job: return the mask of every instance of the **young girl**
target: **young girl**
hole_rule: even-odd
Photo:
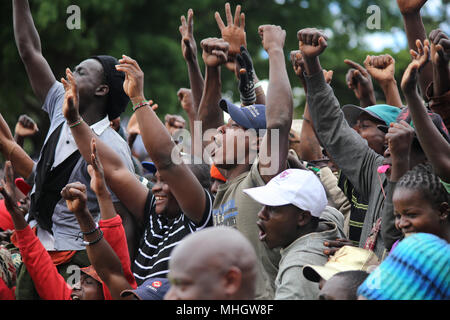
[[[393,202],[395,210],[395,225],[398,230],[402,231],[403,235],[407,236],[414,233],[430,233],[450,242],[450,229],[449,212],[450,214],[449,202],[450,198],[448,193],[438,177],[433,173],[431,165],[420,164],[409,171],[397,182],[393,196]],[[398,242],[392,247],[392,251]]]

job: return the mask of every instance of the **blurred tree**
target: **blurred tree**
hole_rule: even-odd
[[[183,113],[176,94],[179,88],[189,86],[186,66],[181,54],[179,28],[181,15],[186,15],[188,8],[194,8],[195,37],[198,43],[206,37],[221,37],[213,13],[218,10],[225,20],[224,5],[226,1],[208,0],[175,0],[169,1],[121,0],[29,0],[35,23],[41,38],[43,52],[57,79],[63,76],[66,67],[72,68],[81,61],[95,54],[108,54],[119,58],[124,53],[136,59],[145,73],[146,95],[158,103],[160,107],[157,112],[162,119],[166,113]],[[260,24],[280,24],[287,32],[286,57],[293,88],[299,86],[288,60],[290,50],[298,48],[296,34],[299,29],[313,27],[324,29],[330,36],[329,47],[321,59],[324,68],[335,70],[332,85],[342,104],[358,102],[346,85],[345,78],[347,67],[343,61],[348,58],[362,64],[367,54],[380,54],[368,51],[363,39],[365,35],[375,32],[388,32],[403,28],[403,23],[395,1],[385,0],[375,1],[381,10],[381,30],[369,30],[365,24],[369,16],[367,9],[374,2],[369,0],[344,0],[340,1],[318,0],[254,0],[236,1],[229,1],[234,11],[236,5],[241,4],[246,15],[246,27],[248,48],[252,55],[258,75],[262,80],[268,76],[268,61],[263,52],[257,29]],[[0,32],[1,52],[0,75],[3,79],[0,88],[0,110],[12,129],[20,114],[26,113],[36,120],[41,129],[33,144],[26,145],[27,151],[37,155],[48,128],[48,119],[32,92],[25,70],[18,54],[14,39],[12,23],[12,0],[3,2],[0,14]],[[68,5],[78,5],[81,9],[81,30],[69,30],[65,24],[69,16],[66,12]],[[239,96],[234,75],[223,69],[223,90],[236,101]],[[398,83],[409,60],[409,55],[406,48],[398,53],[387,50],[396,60],[396,74]],[[424,18],[427,30],[431,30],[447,19],[448,10],[441,10],[437,16]],[[302,115],[304,99],[295,110],[296,118]],[[376,84],[377,99],[384,100],[380,89]],[[203,71],[203,63],[200,58],[200,65]],[[130,115],[130,107],[126,114]]]

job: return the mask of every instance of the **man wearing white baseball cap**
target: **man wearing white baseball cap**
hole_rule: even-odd
[[[275,283],[276,287],[275,300],[312,300],[318,298],[319,290],[317,283],[310,282],[303,276],[302,267],[309,264],[324,265],[327,261],[327,256],[323,253],[324,247],[323,242],[341,237],[346,238],[343,231],[344,219],[343,214],[331,207],[327,206],[327,200],[326,193],[319,179],[310,170],[288,169],[274,178],[265,186],[243,190],[247,195],[264,206],[258,214],[257,224],[260,229],[260,240],[265,242],[270,249],[281,248],[281,257],[278,274]]]

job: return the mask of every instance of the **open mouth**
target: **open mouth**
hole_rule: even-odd
[[[72,300],[81,300],[79,296],[74,294],[71,295]]]
[[[257,222],[257,226],[258,226],[260,230],[259,235],[259,240],[261,241],[265,241],[265,240],[267,236],[265,229],[261,221],[262,220],[258,220]]]

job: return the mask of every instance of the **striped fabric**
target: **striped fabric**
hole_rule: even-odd
[[[361,295],[370,300],[450,300],[450,244],[434,235],[422,233],[418,233],[410,236],[403,240],[398,245],[384,261],[373,271],[362,285],[358,289],[358,295]]]
[[[155,198],[150,192],[146,207],[146,212],[150,212],[147,221],[147,225],[135,260],[133,266],[133,271],[137,284],[140,285],[146,280],[150,278],[166,278],[168,271],[168,266],[171,252],[181,240],[189,234],[203,229],[212,225],[212,208],[213,198],[207,190],[205,190],[206,200],[205,210],[202,221],[198,226],[185,215],[181,214],[175,219],[169,219],[154,212],[155,208]]]
[[[349,201],[351,205],[350,217],[349,222],[349,234],[348,238],[352,241],[353,245],[358,246],[360,245],[360,240],[366,214],[368,207],[368,201],[358,193],[348,179],[339,171],[338,186],[343,192]]]

